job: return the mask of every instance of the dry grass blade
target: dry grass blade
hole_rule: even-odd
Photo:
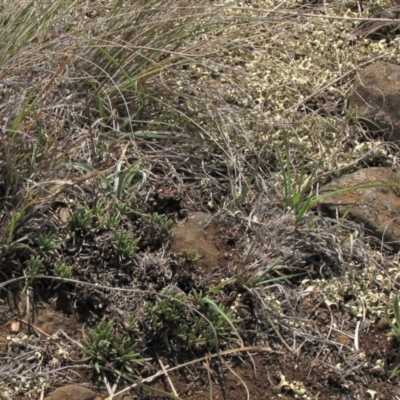
[[[263,352],[279,354],[283,354],[282,352],[271,350],[273,349],[259,347],[255,346],[246,346],[246,347],[234,349],[225,350],[220,352],[208,355],[182,364],[174,367],[167,368],[165,372],[170,372],[176,370],[207,360],[218,357],[222,357],[226,355],[234,354],[240,352]],[[161,371],[148,378],[146,378],[141,382],[148,382],[164,374],[164,371]],[[116,393],[115,395],[120,395],[126,392],[140,384],[135,382],[134,384]],[[109,398],[104,400],[110,400]]]
[[[171,378],[170,378],[166,369],[162,361],[160,360],[158,360],[159,363],[162,369],[162,372],[166,377],[173,393],[177,398],[178,396],[177,392],[172,382]]]

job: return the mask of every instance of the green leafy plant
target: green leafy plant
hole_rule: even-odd
[[[125,256],[129,258],[134,256],[139,248],[138,245],[140,238],[135,238],[129,233],[124,230],[119,230],[121,231],[116,231],[114,234],[114,239],[116,243],[116,246],[119,252],[120,252]]]
[[[55,235],[52,233],[46,233],[48,234],[41,235],[37,238],[37,242],[39,249],[43,252],[48,252],[53,250],[60,249],[60,245],[55,241]]]
[[[280,257],[276,258],[273,262],[266,266],[262,272],[262,266],[257,262],[255,266],[252,266],[251,260],[254,253],[256,242],[253,242],[243,261],[239,263],[236,271],[237,273],[237,281],[240,286],[253,287],[267,285],[277,281],[290,279],[296,277],[305,275],[305,273],[292,274],[288,275],[283,275],[278,271],[279,267]]]
[[[118,372],[122,372],[125,370],[131,372],[134,365],[142,362],[143,360],[137,350],[137,344],[128,336],[117,332],[113,322],[103,317],[96,327],[89,333],[87,340],[82,341],[83,348],[87,355],[93,359],[94,367],[99,374],[101,367],[107,367]]]
[[[201,292],[194,291],[193,294],[196,302],[203,307],[205,306],[208,311],[206,315],[211,324],[208,327],[208,335],[211,341],[211,332],[215,341],[218,341],[218,337],[228,341],[239,341],[243,346],[242,340],[233,322],[235,317],[235,310],[223,306],[219,306],[216,302],[206,295]],[[232,332],[237,337],[232,337],[230,333],[227,337],[227,332]]]
[[[116,205],[117,210],[118,210],[121,215],[126,215],[137,214],[137,211],[136,211],[129,205],[123,202],[117,202]]]
[[[29,278],[29,276],[33,276],[38,274],[41,267],[42,267],[43,263],[43,259],[39,256],[31,256],[29,263],[29,267],[27,271],[26,270],[26,274]]]
[[[121,161],[117,165],[117,172],[114,179],[114,184],[112,193],[115,193],[116,199],[122,200],[126,194],[135,190],[139,190],[146,184],[147,176],[145,172],[141,171],[142,179],[140,182],[130,187],[132,181],[135,177],[138,174],[141,162],[140,159],[126,168],[121,173]],[[111,190],[107,186],[106,189]]]
[[[117,229],[121,222],[121,214],[118,207],[119,202],[115,200],[111,200],[105,197],[101,197],[97,199],[93,206],[93,213],[96,218],[98,222],[98,228],[101,230],[113,230]]]
[[[124,169],[122,169],[122,159],[117,164],[113,175],[109,177],[101,173],[97,174],[100,180],[103,188],[106,192],[118,200],[122,201],[127,196],[131,194],[136,190],[140,190],[146,183],[147,179],[146,173],[140,170],[141,161],[139,160],[130,165]],[[70,165],[72,166],[81,169],[91,173],[95,172],[93,167],[83,164],[76,163]],[[142,175],[142,179],[137,184],[131,185],[132,181],[139,173]]]
[[[70,278],[72,273],[73,267],[71,266],[69,266],[59,260],[56,260],[54,264],[54,274],[56,277],[63,278]]]
[[[25,273],[28,279],[23,290],[24,293],[32,283],[32,279],[30,279],[36,275],[38,275],[43,265],[43,259],[39,256],[35,256],[31,255],[29,262],[29,265]]]
[[[200,255],[198,251],[194,249],[190,249],[185,251],[185,256],[188,261],[194,262],[200,259]]]
[[[25,234],[18,237],[18,231],[23,225],[24,220],[27,216],[25,212],[30,207],[29,203],[21,207],[20,212],[16,212],[12,211],[10,217],[8,227],[5,231],[3,235],[0,235],[0,243],[4,246],[2,250],[5,252],[10,252],[15,251],[21,249],[28,249],[30,252],[30,248],[28,244],[24,243],[30,237],[30,233]]]
[[[158,224],[165,229],[170,229],[173,225],[173,221],[166,216],[165,215],[161,215],[156,212],[154,213],[152,213],[148,214],[148,216],[149,220],[153,222]]]
[[[109,230],[113,230],[117,229],[120,225],[121,221],[121,218],[119,212],[115,212],[109,211],[105,216],[101,217],[99,215],[99,227],[100,229]]]
[[[72,212],[67,222],[67,226],[71,231],[86,230],[91,229],[94,218],[94,213],[87,207],[76,207]]]
[[[154,303],[147,302],[144,307],[149,316],[151,328],[157,333],[161,335],[165,335],[176,344],[180,344],[186,346],[192,350],[197,350],[203,347],[217,348],[224,343],[241,341],[240,337],[234,326],[234,311],[218,305],[206,295],[200,292],[193,292],[191,296],[186,295],[173,288],[166,288],[156,299]]]
[[[304,163],[304,158],[300,170],[300,174],[295,174],[292,164],[290,152],[290,145],[286,134],[284,134],[284,157],[278,150],[277,156],[281,169],[283,178],[284,192],[283,203],[284,207],[292,209],[295,214],[295,225],[297,225],[303,218],[306,212],[311,208],[312,202],[311,192],[313,181],[323,160],[321,159],[316,166],[314,166],[310,174],[306,174]]]
[[[22,213],[20,212],[12,212],[10,218],[10,220],[8,232],[6,244],[9,245],[10,245],[14,238],[14,236],[18,226],[18,224],[22,216]]]
[[[187,306],[188,302],[186,296],[182,293],[176,291],[172,289],[167,289],[163,291],[163,296],[157,296],[155,304],[150,303],[146,303],[147,312],[151,314],[154,313],[155,318],[152,319],[152,327],[160,327],[164,323],[170,324],[175,323],[180,320],[180,314],[184,311]]]
[[[128,313],[126,325],[126,329],[129,334],[133,334],[138,332],[138,322],[136,318],[133,315],[129,314]]]

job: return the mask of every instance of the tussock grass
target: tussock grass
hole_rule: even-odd
[[[190,59],[190,54],[181,54],[177,51],[183,42],[207,29],[208,19],[201,2],[190,2],[184,7],[176,3],[148,2],[136,2],[134,7],[117,1],[104,8],[90,2],[57,2],[10,4],[3,5],[4,24],[0,27],[3,55],[1,62],[2,105],[1,112],[3,135],[1,145],[1,195],[7,229],[2,236],[7,247],[21,238],[17,231],[22,225],[27,230],[29,215],[35,209],[42,206],[76,185],[82,187],[99,174],[103,182],[107,182],[107,174],[115,161],[119,160],[117,174],[122,170],[121,181],[129,174],[126,184],[134,177],[129,171],[133,167],[121,168],[125,161],[117,149],[124,136],[133,148],[136,130],[140,128],[141,136],[147,132],[179,130],[179,123],[174,116],[175,110],[168,109],[159,93],[161,89],[156,82],[151,83],[151,78]],[[72,162],[80,162],[90,173],[78,173],[67,165]],[[115,190],[117,197],[122,195],[122,185],[118,185],[117,176]],[[202,20],[197,24],[189,21]]]

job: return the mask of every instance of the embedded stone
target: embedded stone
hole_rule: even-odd
[[[382,61],[378,61],[360,70],[356,74],[352,93],[349,98],[349,108],[356,110],[356,118],[367,126],[370,131],[388,141],[400,143],[400,66]]]
[[[381,242],[386,248],[398,251],[400,246],[400,170],[394,170],[390,168],[380,167],[374,167],[372,168],[362,169],[351,174],[345,175],[333,181],[321,188],[320,193],[324,198],[320,201],[319,205],[321,209],[331,213],[337,213],[341,216],[345,215],[363,223]],[[346,189],[345,191],[328,197],[324,197],[330,193],[341,189]],[[368,186],[363,188],[353,188],[360,185]],[[399,186],[390,186],[394,184]]]
[[[49,396],[44,399],[46,400],[95,400],[96,396],[96,393],[89,389],[78,385],[68,385],[59,388],[52,392]]]
[[[172,232],[175,236],[170,251],[174,253],[184,253],[190,250],[196,250],[199,256],[197,263],[200,267],[207,269],[211,269],[217,266],[218,263],[219,251],[213,241],[218,231],[218,227],[215,221],[210,214],[199,212],[194,212],[184,221],[172,229]]]

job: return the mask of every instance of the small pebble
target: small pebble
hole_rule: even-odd
[[[334,340],[338,343],[343,345],[347,345],[349,341],[349,337],[346,335],[340,335]]]
[[[379,330],[385,330],[389,328],[389,324],[386,318],[387,317],[383,317],[379,319],[376,324],[376,328]]]

